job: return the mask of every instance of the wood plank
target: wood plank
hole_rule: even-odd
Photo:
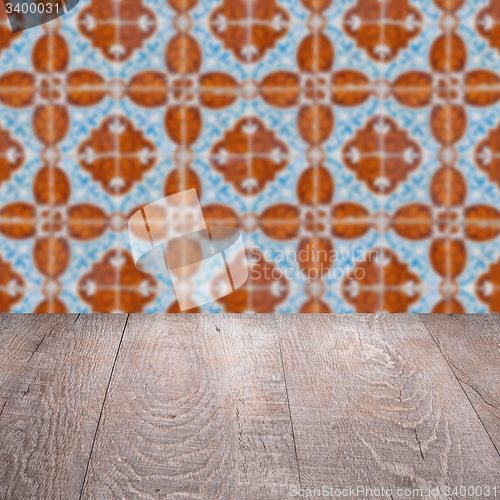
[[[26,364],[30,359],[44,338],[52,329],[61,315],[57,314],[45,314],[41,315],[31,314],[0,314],[0,409],[9,395],[3,392],[6,390],[5,382],[8,376],[12,380],[21,378]]]
[[[108,393],[83,493],[83,499],[149,499],[154,498],[189,499],[264,499],[283,498],[286,484],[297,481],[298,475],[275,319],[272,315],[183,315],[132,315],[127,327]]]
[[[452,369],[476,411],[490,437],[495,444],[497,451],[500,450],[500,327],[498,314],[464,314],[458,315],[424,314],[419,316],[429,330]]]
[[[426,328],[416,315],[311,315],[279,315],[278,322],[302,487],[306,489],[329,487],[392,488],[393,498],[398,498],[397,488],[428,491],[438,485],[442,493],[445,486],[500,485],[500,459],[472,407]],[[372,498],[369,492],[360,497]]]
[[[2,394],[7,397],[0,419],[0,499],[74,499],[79,497],[104,396],[126,319],[126,315],[68,315],[52,318],[46,315],[2,318],[0,339],[7,341],[2,347],[2,360],[7,359],[7,369],[3,366]]]

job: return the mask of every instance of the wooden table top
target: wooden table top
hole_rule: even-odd
[[[94,314],[42,315],[5,315],[0,315],[0,499],[174,499],[285,499],[308,493],[341,494],[340,498],[376,498],[376,489],[385,488],[381,496],[395,500],[418,496],[432,498],[437,486],[443,499],[447,490],[451,498],[500,498],[500,317],[496,315],[203,315]]]

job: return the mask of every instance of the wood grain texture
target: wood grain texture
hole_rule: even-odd
[[[288,485],[299,481],[275,317],[271,315],[197,315],[132,315],[126,330],[109,389],[83,493],[83,499],[142,499],[167,498],[173,500],[200,499],[276,499],[285,497]]]
[[[1,500],[38,499],[77,499],[79,496],[105,392],[127,315],[71,315],[3,315],[0,322],[0,337],[2,344],[0,357],[1,391],[5,405],[0,416],[0,496]]]
[[[500,487],[500,458],[494,444],[498,442],[499,402],[500,318],[492,315],[130,315],[125,331],[126,315],[0,315],[0,499],[151,499],[188,500],[289,498],[292,486],[310,489],[323,487],[411,488],[421,499],[431,487],[485,485]],[[375,498],[370,493],[356,498]],[[394,493],[392,500],[405,497]]]
[[[428,331],[416,315],[279,315],[278,320],[302,488],[320,488],[324,485],[336,487],[362,486],[373,488],[408,488],[427,491],[437,485],[442,492],[445,486],[500,485],[500,458],[468,400]]]
[[[31,314],[0,314],[0,414],[12,392],[17,393],[27,386],[25,379],[26,364],[32,357],[41,343],[54,326],[60,315],[56,314],[37,315]]]
[[[420,318],[429,330],[475,409],[498,452],[500,449],[500,317],[495,314],[476,314],[442,315],[421,314]]]

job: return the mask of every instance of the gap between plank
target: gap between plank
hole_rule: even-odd
[[[277,327],[278,337],[278,344],[279,348],[282,367],[287,402],[291,427],[292,436],[297,467],[298,476],[299,484],[300,489],[302,489],[302,485],[300,472],[300,468],[298,458],[296,443],[292,416],[289,398],[286,377],[282,352],[281,343],[281,335],[279,326]]]
[[[418,318],[428,332],[434,342],[438,348],[441,354],[445,360],[462,390],[473,409],[485,431],[493,446],[498,455],[500,456],[500,452],[497,447],[495,443],[491,437],[480,416],[476,410],[472,402],[464,388],[460,380],[457,376],[453,367],[444,354],[440,346],[432,334],[431,330],[429,328],[426,324],[418,313]]]
[[[94,435],[89,456],[82,484],[79,500],[81,500],[82,497],[87,476],[96,439],[106,400],[112,377],[115,367],[122,342],[126,328],[130,316],[130,312],[127,316],[126,320],[121,336],[117,350],[108,381],[103,401],[101,408]]]
[[[49,333],[45,332],[42,338],[38,344],[37,345],[35,349],[30,356],[27,362],[28,363],[29,363],[34,355],[38,350],[41,345],[44,341],[47,335],[50,336],[54,330],[62,316],[63,316],[63,313],[60,313],[54,325],[51,329]]]

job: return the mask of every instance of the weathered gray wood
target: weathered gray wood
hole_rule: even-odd
[[[434,486],[500,485],[500,461],[492,441],[498,443],[499,400],[500,318],[490,315],[463,316],[369,315],[174,315],[132,315],[116,359],[125,320],[125,315],[0,315],[0,499],[78,499],[86,475],[83,499],[132,498],[208,499],[227,498],[287,498],[296,488],[351,487],[427,489]],[[109,387],[101,418],[104,395]]]
[[[472,407],[428,331],[416,315],[312,315],[280,315],[278,319],[283,357],[302,487],[306,489],[327,487],[393,488],[393,499],[398,497],[396,489],[407,488],[426,491],[438,485],[442,492],[445,486],[500,485],[500,458]],[[376,496],[368,493],[360,497],[371,498]]]
[[[0,416],[0,496],[1,500],[14,499],[58,499],[71,500],[79,497],[104,396],[126,319],[126,315],[29,315],[25,316],[3,315],[0,324],[0,348],[1,392],[4,398],[3,410]]]
[[[111,382],[96,440],[83,493],[83,499],[141,499],[166,498],[174,500],[187,499],[262,499],[285,498],[288,484],[299,481],[275,317],[256,315],[132,315],[126,330]]]
[[[450,365],[454,373],[475,409],[490,437],[500,451],[500,334],[499,317],[495,314],[464,314],[456,315],[424,314],[419,316],[426,326]]]
[[[51,330],[61,316],[58,314],[47,314],[43,315],[27,314],[0,314],[0,409],[2,408],[8,395],[5,383],[8,376],[12,382],[18,382],[22,384],[21,378],[23,378],[26,364],[33,355],[44,338]]]

